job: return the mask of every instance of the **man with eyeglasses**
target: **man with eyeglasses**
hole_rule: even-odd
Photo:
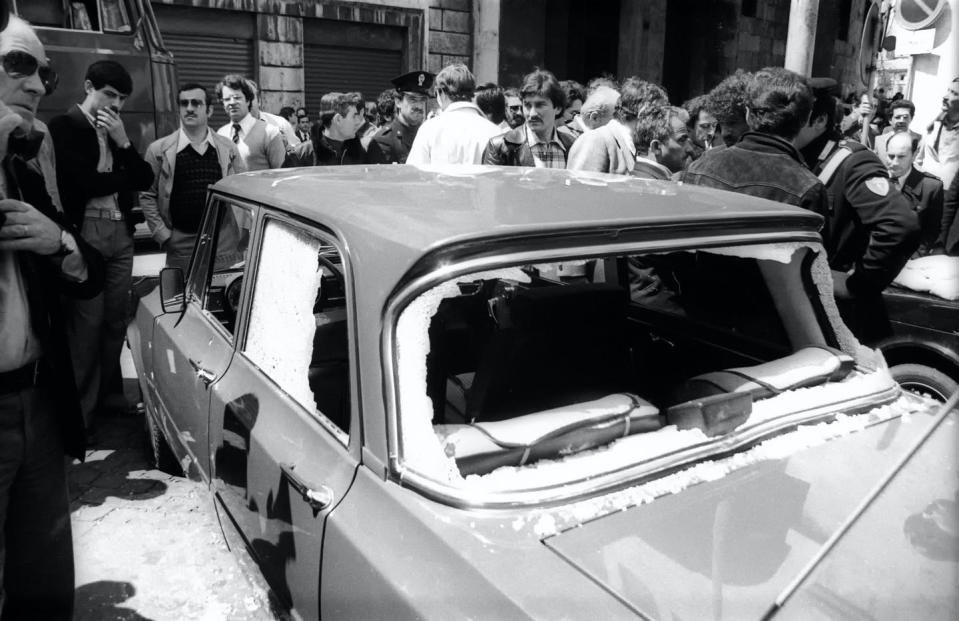
[[[126,410],[119,370],[119,358],[125,334],[134,252],[133,234],[135,223],[132,211],[136,192],[147,189],[153,181],[153,174],[128,137],[120,112],[133,89],[132,78],[123,65],[113,60],[102,60],[89,65],[83,85],[85,97],[65,114],[55,117],[49,125],[55,148],[59,191],[66,215],[85,238],[106,260],[106,281],[102,294],[90,300],[77,301],[74,305],[70,329],[72,350],[84,417],[92,443],[97,411]]]
[[[280,131],[275,127],[255,117],[251,112],[251,107],[256,95],[249,81],[241,75],[228,74],[216,85],[216,92],[229,118],[229,122],[218,129],[218,134],[231,140],[235,144],[246,167],[250,171],[281,168],[286,158],[286,147]]]
[[[166,253],[166,266],[179,268],[186,272],[203,214],[208,186],[226,176],[247,170],[236,146],[229,138],[213,133],[208,126],[209,116],[213,111],[210,95],[202,85],[188,82],[179,88],[178,95],[180,126],[178,130],[153,142],[147,150],[145,159],[154,171],[154,182],[150,188],[140,193],[140,204],[153,237]]]
[[[71,620],[74,594],[74,566],[65,455],[84,459],[84,431],[65,330],[60,296],[89,297],[98,293],[103,281],[102,259],[77,234],[47,193],[37,162],[42,133],[33,131],[34,116],[40,100],[51,84],[43,46],[27,23],[13,16],[0,35],[0,158],[3,167],[0,173],[0,616],[6,621],[28,619]]]
[[[523,112],[523,102],[518,88],[509,88],[504,91],[506,102],[506,122],[514,129],[524,124],[525,120]]]

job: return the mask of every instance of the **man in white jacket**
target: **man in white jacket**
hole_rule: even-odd
[[[414,140],[407,159],[407,164],[421,165],[428,164],[480,164],[489,139],[501,133],[499,127],[488,120],[482,112],[472,101],[475,88],[475,77],[463,63],[447,65],[435,78],[434,87],[441,114],[423,123]]]

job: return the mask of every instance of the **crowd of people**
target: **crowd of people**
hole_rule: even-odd
[[[166,255],[167,265],[187,269],[210,183],[239,172],[283,167],[355,164],[487,165],[569,169],[707,186],[766,198],[808,209],[823,216],[822,234],[839,299],[855,332],[867,339],[882,327],[875,324],[878,296],[911,256],[940,253],[959,256],[956,173],[959,162],[959,79],[952,81],[943,101],[943,114],[921,134],[910,129],[915,106],[903,98],[887,103],[880,118],[864,98],[854,110],[843,110],[833,81],[807,78],[779,67],[732,74],[710,91],[677,106],[661,86],[638,77],[600,76],[583,85],[535,68],[515,88],[480,84],[464,64],[450,64],[436,74],[418,70],[398,77],[374,102],[353,91],[324,94],[314,122],[304,108],[285,107],[276,114],[260,109],[256,83],[243,75],[227,75],[216,85],[185,83],[178,86],[179,128],[139,151],[129,138],[120,111],[137,86],[121,63],[104,59],[89,66],[75,105],[46,126],[35,118],[40,99],[55,87],[42,45],[27,23],[14,17],[0,36],[0,193],[0,528],[0,607],[4,618],[69,618],[73,595],[72,549],[63,454],[83,459],[85,443],[95,439],[96,415],[115,406],[119,356],[124,334],[133,258],[134,203],[139,203],[151,234]],[[220,128],[209,127],[215,108],[221,105],[229,120]]]

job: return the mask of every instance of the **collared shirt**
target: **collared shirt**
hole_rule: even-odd
[[[192,143],[192,142],[181,126],[178,133],[178,140],[176,152],[179,153],[188,146],[192,146],[199,155],[204,155],[208,147],[215,147],[212,135],[212,131],[208,128],[204,139],[197,143]]]
[[[279,130],[263,121],[248,114],[237,123],[231,121],[216,130],[218,134],[232,140],[235,124],[239,125],[237,149],[248,171],[277,168],[282,166],[286,156],[286,148]]]
[[[636,157],[636,166],[633,171],[633,175],[644,178],[649,178],[663,180],[671,180],[673,172],[665,166],[656,161],[642,156]]]
[[[255,125],[258,119],[257,119],[248,113],[245,117],[238,122],[231,121],[221,129],[218,133],[232,139],[234,129],[234,125],[239,124],[240,128],[238,135],[240,141],[242,141],[251,131]]]
[[[479,108],[471,102],[461,101],[451,103],[441,114],[427,120],[421,125],[411,146],[407,163],[416,165],[435,164],[480,164],[485,150],[491,137],[501,134],[499,127],[488,120]]]
[[[555,168],[566,169],[566,153],[563,144],[559,141],[554,127],[550,140],[543,142],[527,124],[525,128],[526,137],[534,162],[535,167],[540,168]]]
[[[99,148],[99,158],[96,169],[98,173],[108,173],[113,171],[113,157],[112,152],[109,147],[107,132],[105,128],[97,126],[96,119],[85,110],[78,103],[77,105],[80,109],[91,125],[95,129]],[[86,207],[98,209],[119,210],[118,199],[116,193],[108,195],[91,197],[87,202]]]

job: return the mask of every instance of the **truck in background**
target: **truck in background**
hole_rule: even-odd
[[[164,47],[155,16],[148,0],[5,0],[12,3],[13,11],[34,26],[45,47],[50,63],[59,75],[59,85],[54,93],[42,99],[38,116],[45,122],[83,100],[84,77],[87,67],[95,61],[110,58],[126,66],[133,79],[134,89],[126,103],[122,113],[130,139],[141,153],[157,137],[171,133],[178,125],[176,103],[176,73],[172,54]]]

